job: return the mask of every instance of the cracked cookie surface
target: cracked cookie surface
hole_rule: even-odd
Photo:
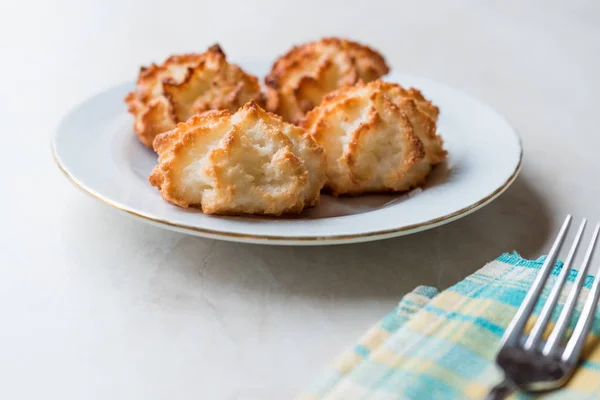
[[[225,54],[218,45],[214,45],[202,54],[188,54],[171,56],[161,65],[152,64],[151,66],[141,68],[135,91],[128,94],[125,100],[129,111],[135,118],[134,129],[140,140],[144,145],[151,147],[155,136],[175,127],[177,123],[187,120],[191,116],[204,111],[225,109],[235,112],[248,101],[253,100],[262,105],[263,97],[258,79],[244,71],[236,65],[228,63]]]

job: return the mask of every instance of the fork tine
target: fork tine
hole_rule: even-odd
[[[530,289],[527,293],[521,305],[506,330],[502,341],[503,345],[516,345],[531,313],[537,301],[552,268],[556,260],[558,252],[562,245],[568,228],[572,218],[571,215],[567,215],[545,261],[535,279]]]
[[[576,279],[568,296],[562,311],[553,330],[550,335],[542,351],[543,355],[548,355],[557,351],[565,332],[569,326],[572,315],[574,309],[586,276],[590,261],[594,251],[595,244],[597,240],[600,229],[600,224],[598,224],[595,229],[589,246],[587,250]]]
[[[564,362],[574,363],[578,360],[587,336],[592,326],[594,320],[600,294],[600,271],[598,271],[594,281],[572,335],[567,344],[561,358]],[[596,227],[590,247],[595,248],[596,241],[600,230],[600,222]],[[580,276],[588,275],[581,270]]]
[[[586,225],[586,219],[583,219],[582,223],[581,223],[567,257],[564,263],[561,271],[552,289],[534,326],[528,336],[523,347],[527,350],[537,348],[541,340],[544,331],[549,321],[570,270],[570,266],[577,250],[578,246]]]

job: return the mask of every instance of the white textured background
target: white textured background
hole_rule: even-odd
[[[309,381],[321,367],[374,321],[393,308],[400,296],[419,284],[450,285],[502,252],[515,249],[527,256],[540,255],[567,212],[600,220],[600,130],[597,123],[600,87],[600,3],[596,1],[506,1],[502,2],[446,1],[174,1],[111,0],[107,1],[1,1],[0,6],[0,100],[2,182],[0,203],[0,399],[216,399],[241,400],[290,398]],[[200,51],[217,40],[236,62],[271,61],[291,45],[324,35],[344,35],[380,49],[394,68],[442,81],[476,96],[505,114],[522,134],[526,153],[522,175],[511,189],[488,207],[450,225],[415,235],[375,243],[317,248],[280,248],[217,242],[164,231],[123,216],[74,189],[52,163],[49,144],[53,128],[69,109],[92,94],[134,77],[139,66],[177,52]]]

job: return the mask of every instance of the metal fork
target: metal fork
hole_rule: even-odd
[[[594,282],[570,338],[565,338],[565,334],[570,324],[578,298],[581,292],[598,237],[600,229],[600,223],[596,225],[593,235],[574,283],[555,325],[547,340],[543,340],[542,336],[550,319],[568,275],[586,224],[585,218],[581,223],[563,266],[545,302],[536,322],[528,335],[524,333],[525,326],[552,270],[573,217],[567,215],[547,257],[515,316],[507,328],[502,339],[503,345],[496,358],[496,363],[504,372],[504,381],[492,389],[485,400],[502,400],[516,390],[534,392],[551,390],[561,387],[569,380],[576,368],[586,338],[593,324],[600,294],[600,270],[596,276]]]

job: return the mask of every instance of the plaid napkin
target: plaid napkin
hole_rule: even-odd
[[[300,396],[300,400],[407,399],[483,399],[492,386],[502,381],[502,373],[493,361],[499,349],[502,335],[524,297],[543,262],[544,257],[534,261],[526,260],[516,254],[504,254],[454,286],[438,294],[436,288],[420,286],[405,296],[394,310],[375,325],[354,346],[339,357],[308,392]],[[550,399],[600,399],[600,346],[596,346],[600,332],[598,314],[584,351],[585,359],[565,388],[538,397]],[[571,271],[552,321],[556,321],[577,271]],[[577,309],[577,318],[593,281],[593,276],[587,276]],[[542,296],[546,297],[562,266],[560,261],[555,267]],[[510,398],[527,399],[535,396],[518,393]],[[542,307],[539,301],[534,312],[538,314]],[[531,318],[527,329],[531,329],[536,318]]]

